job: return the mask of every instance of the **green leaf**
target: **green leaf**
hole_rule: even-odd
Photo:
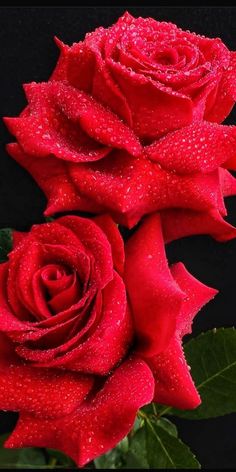
[[[48,223],[52,222],[56,219],[55,218],[48,216],[46,218],[45,216],[45,221]]]
[[[113,449],[107,453],[95,459],[94,461],[96,469],[112,469],[121,468],[116,465],[119,464],[120,459],[120,455],[116,449],[115,447],[114,449]]]
[[[233,328],[219,328],[221,329],[205,332],[185,345],[185,353],[188,364],[191,366],[191,373],[202,399],[202,403],[197,409],[184,411],[173,409],[162,409],[163,413],[173,414],[188,419],[206,419],[236,412],[236,330]]]
[[[177,438],[178,436],[178,432],[175,424],[172,423],[169,419],[165,418],[160,418],[157,422],[156,424],[161,427],[171,435]]]
[[[199,469],[200,465],[196,458],[190,450],[188,446],[183,443],[182,441],[171,434],[157,423],[156,424],[149,422],[146,427],[146,445],[149,468],[168,469],[180,468],[193,469]]]
[[[2,435],[0,438],[0,468],[4,469],[17,468],[30,468],[39,467],[45,468],[46,464],[46,459],[43,450],[44,449],[34,448],[10,449],[4,448],[3,445],[8,435]]]
[[[60,451],[53,449],[36,448],[32,448],[10,449],[4,448],[4,443],[8,436],[8,434],[0,435],[0,468],[6,469],[17,468],[25,468],[34,469],[35,467],[39,469],[53,469],[72,468],[77,466],[72,459]]]
[[[105,454],[99,457],[94,460],[95,468],[100,469],[116,469],[123,468],[124,461],[124,457],[128,450],[129,445],[128,443],[128,439],[126,436],[115,448],[109,451]]]
[[[140,415],[137,415],[135,420],[133,428],[131,432],[131,435],[135,433],[136,431],[142,427],[144,423],[144,419],[140,417],[138,416]]]
[[[48,448],[47,447],[46,452],[49,457],[49,464],[56,464],[57,466],[62,465],[65,467],[76,467],[76,465],[74,461],[68,456],[60,451],[55,449]]]
[[[146,441],[146,424],[134,434],[130,441],[130,447],[125,459],[125,468],[134,469],[149,469],[149,464],[147,456]]]
[[[177,431],[175,426],[170,421],[160,420],[153,422],[148,419],[143,427],[131,438],[129,451],[126,458],[126,468],[155,469],[187,468],[198,469],[200,466],[197,460],[188,447],[176,437]]]
[[[8,253],[11,251],[12,247],[12,230],[9,228],[5,228],[0,230],[0,263],[1,263],[7,260],[8,257]]]
[[[156,422],[159,426],[166,430],[169,434],[171,434],[176,437],[178,437],[178,434],[176,426],[168,419],[160,416],[163,408],[164,411],[167,407],[160,406],[154,403],[150,403],[152,404],[147,405],[141,409],[141,415],[142,413],[152,421]],[[143,426],[141,422],[139,427]]]
[[[142,413],[142,426],[137,430],[133,429],[131,433],[115,448],[94,461],[96,469],[142,469],[181,468],[187,468],[198,469],[200,465],[188,447],[177,438],[177,430],[175,425],[165,418],[155,419],[150,420],[146,413]],[[153,412],[153,409],[149,409],[150,413]]]

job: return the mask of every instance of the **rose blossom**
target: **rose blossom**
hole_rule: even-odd
[[[160,22],[150,18],[135,18],[126,12],[115,24],[108,28],[99,27],[93,32],[87,34],[84,40],[69,47],[57,40],[62,53],[52,77],[55,80],[62,80],[92,95],[100,102],[104,103],[133,128],[138,136],[149,140],[202,119],[219,123],[228,115],[236,99],[235,71],[236,65],[236,53],[230,51],[218,37],[212,39],[183,30],[169,22]]]
[[[152,400],[181,408],[194,408],[199,405],[200,399],[191,377],[182,349],[182,336],[191,331],[192,319],[199,309],[215,295],[216,291],[204,285],[191,276],[180,262],[168,268],[162,235],[161,220],[157,214],[145,219],[138,230],[131,236],[125,246],[115,223],[107,216],[98,217],[93,220],[72,216],[63,217],[46,224],[36,225],[27,233],[14,233],[14,246],[8,261],[0,265],[0,329],[1,343],[0,366],[0,409],[18,411],[20,415],[16,428],[6,442],[5,447],[38,446],[56,448],[68,454],[81,466],[115,446],[131,429],[138,409]]]
[[[61,53],[57,66],[49,82],[40,84],[32,83],[25,86],[28,105],[19,118],[6,118],[6,123],[11,133],[16,136],[18,143],[8,145],[9,154],[31,173],[48,198],[48,205],[45,214],[74,210],[96,213],[108,212],[119,223],[132,227],[147,213],[174,207],[194,212],[194,220],[199,219],[199,213],[214,226],[220,239],[230,238],[234,232],[222,219],[226,214],[223,199],[226,193],[222,180],[230,180],[227,169],[236,169],[235,155],[236,135],[235,127],[219,124],[232,108],[236,94],[236,77],[235,52],[231,53],[220,39],[211,39],[181,30],[171,23],[159,22],[152,19],[134,18],[126,13],[109,29],[100,28],[86,35],[85,40],[70,47],[60,43]],[[236,193],[235,184],[231,186],[231,193]]]

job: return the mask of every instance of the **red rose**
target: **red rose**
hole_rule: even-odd
[[[145,220],[139,229],[128,241],[124,249],[123,242],[117,227],[109,217],[104,216],[91,220],[69,215],[46,224],[33,226],[30,233],[14,233],[14,247],[7,262],[0,265],[0,329],[1,333],[0,364],[0,409],[20,411],[20,418],[14,431],[6,443],[6,447],[40,446],[59,449],[70,455],[81,466],[114,446],[131,430],[138,408],[153,400],[182,408],[195,408],[200,400],[190,375],[181,347],[182,336],[191,330],[192,319],[201,306],[213,297],[216,292],[197,281],[186,270],[182,264],[176,264],[169,270],[165,254],[159,215],[153,215]]]
[[[86,36],[84,41],[70,47],[60,44],[61,55],[52,77],[48,83],[30,83],[25,89],[29,105],[18,118],[7,118],[6,122],[11,133],[16,136],[18,143],[8,145],[9,154],[31,173],[45,193],[49,201],[45,214],[50,215],[58,212],[78,210],[94,213],[109,213],[119,223],[132,227],[147,213],[174,207],[193,212],[195,222],[199,219],[199,212],[215,228],[214,232],[220,240],[235,234],[221,218],[226,215],[223,199],[225,193],[222,178],[228,172],[220,168],[236,169],[235,153],[236,135],[235,127],[217,124],[226,116],[233,104],[236,93],[235,81],[236,69],[235,53],[231,54],[219,39],[210,39],[186,32],[169,23],[160,23],[150,19],[134,18],[126,13],[115,25],[108,29],[100,28]],[[231,188],[231,193],[236,193],[235,186]]]
[[[236,57],[235,52],[231,53],[219,38],[212,39],[182,30],[172,23],[158,22],[151,18],[135,18],[126,12],[114,25],[106,29],[101,27],[86,35],[85,40],[69,47],[58,41],[61,52],[61,57],[52,76],[54,80],[64,80],[75,87],[92,95],[100,102],[104,103],[129,124],[139,137],[149,140],[194,122],[204,119],[220,123],[229,113],[236,99]]]
[[[79,210],[95,213],[108,212],[120,223],[131,227],[145,214],[158,210],[174,207],[207,213],[207,218],[211,218],[212,211],[218,212],[220,218],[226,214],[223,198],[227,193],[222,182],[231,178],[225,169],[220,169],[221,165],[235,169],[235,154],[236,134],[235,127],[202,122],[173,132],[147,146],[142,147],[131,129],[116,116],[88,95],[60,82],[50,82],[42,84],[31,83],[26,88],[29,105],[19,118],[7,118],[6,122],[11,132],[17,137],[19,144],[13,143],[8,145],[9,154],[31,173],[48,197],[49,203],[45,214],[50,215],[60,211]],[[227,231],[224,221],[219,224],[218,233]],[[235,183],[231,188],[230,193],[236,194]]]

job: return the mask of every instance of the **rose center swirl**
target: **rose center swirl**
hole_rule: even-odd
[[[55,314],[60,311],[65,310],[75,303],[78,302],[82,294],[82,285],[80,280],[76,271],[59,264],[49,264],[37,270],[35,277],[51,313]]]

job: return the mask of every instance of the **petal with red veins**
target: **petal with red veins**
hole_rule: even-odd
[[[126,244],[125,249],[126,256],[125,269],[125,280],[133,316],[136,334],[139,340],[139,350],[145,353],[145,355],[152,356],[166,349],[171,338],[174,335],[176,327],[176,320],[184,297],[184,293],[179,288],[172,276],[166,258],[159,214],[156,214],[146,218],[137,231],[130,238]]]
[[[84,402],[74,413],[58,419],[48,419],[35,417],[27,413],[22,413],[14,431],[5,444],[5,447],[22,447],[26,446],[49,447],[61,450],[73,458],[78,466],[82,466],[114,447],[132,428],[138,409],[151,401],[153,397],[153,376],[147,364],[141,360],[133,358],[123,363],[108,379],[96,396]]]
[[[195,123],[167,135],[146,148],[147,156],[158,163],[167,170],[185,174],[190,174],[196,172],[211,172],[217,169],[221,164],[235,156],[236,138],[236,127],[219,125],[214,123],[203,122],[199,123]]]
[[[183,409],[192,409],[197,407],[200,403],[200,397],[192,380],[188,366],[184,356],[181,340],[184,335],[191,332],[191,325],[194,317],[201,307],[214,297],[217,291],[203,284],[193,277],[185,268],[183,264],[179,263],[174,265],[171,269],[173,276],[181,290],[186,293],[186,297],[183,302],[181,309],[177,318],[177,322],[176,331],[166,350],[151,358],[148,358],[148,363],[152,370],[156,383],[154,400],[159,403]]]

